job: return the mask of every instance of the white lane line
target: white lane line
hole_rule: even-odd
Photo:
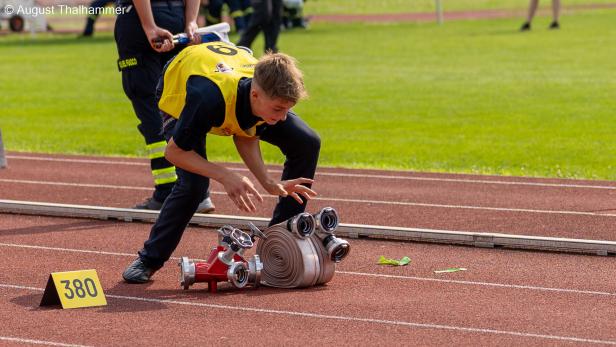
[[[425,181],[459,183],[487,184],[502,185],[514,185],[544,187],[567,188],[592,189],[616,190],[616,186],[594,185],[572,184],[545,183],[537,182],[528,182],[493,180],[446,178],[411,176],[389,175],[343,173],[325,172],[319,171],[316,176],[348,177],[382,179]],[[45,157],[37,157],[14,155],[8,155],[8,159],[34,160],[45,161],[69,162],[80,163],[114,165],[149,166],[148,163],[133,162],[105,160],[76,159]],[[240,171],[249,171],[245,168],[231,168],[231,170]],[[270,171],[280,173],[282,170],[270,169]]]
[[[433,278],[429,278],[410,276],[389,275],[383,274],[365,273],[345,271],[335,271],[338,273],[348,275],[373,277],[397,279],[445,283],[494,287],[512,289],[534,290],[541,291],[546,291],[562,293],[584,294],[589,295],[612,296],[616,297],[616,293],[586,290],[562,288],[544,287],[524,285],[517,285],[497,283],[456,280],[452,280]]]
[[[44,250],[55,251],[68,252],[81,253],[102,255],[123,256],[130,256],[135,257],[138,255],[135,253],[125,253],[115,252],[99,251],[79,249],[74,249],[58,247],[54,247],[33,245],[20,244],[6,243],[0,243],[0,246],[7,247],[23,248],[28,249]]]
[[[115,252],[99,251],[79,249],[74,249],[58,247],[54,247],[33,245],[18,244],[6,243],[0,243],[0,247],[13,247],[18,248],[33,249],[55,251],[81,253],[102,255],[123,256],[136,258],[137,254],[135,253],[125,253]],[[179,260],[181,257],[170,257],[171,260]],[[206,259],[192,259],[190,260],[199,261],[206,261]]]
[[[154,187],[148,187],[128,186],[118,185],[96,184],[79,183],[65,182],[49,181],[29,180],[7,179],[0,179],[0,182],[26,184],[42,185],[61,186],[75,187],[94,188],[116,189],[137,190],[146,190],[151,191]]]
[[[459,178],[442,178],[432,177],[410,176],[387,175],[365,174],[337,173],[330,173],[318,172],[317,175],[344,177],[369,178],[382,179],[412,180],[415,181],[428,181],[439,182],[460,183],[484,184],[503,185],[512,185],[529,186],[544,187],[567,188],[595,189],[616,190],[616,186],[585,185],[579,184],[565,184],[551,183],[529,182],[508,181],[496,180],[465,179]]]
[[[616,293],[565,288],[544,287],[523,285],[516,285],[500,283],[487,282],[452,280],[426,277],[405,276],[358,272],[342,271],[338,270],[334,272],[345,275],[373,277],[391,279],[398,279],[414,281],[422,281],[452,284],[457,284],[479,286],[494,287],[510,289],[519,289],[528,290],[547,291],[561,293],[568,293],[589,295],[610,296],[616,296]],[[65,248],[31,245],[7,243],[0,243],[0,247],[8,247],[43,250],[80,253],[117,256],[136,257],[136,253],[124,253]],[[204,259],[191,259],[197,261],[207,261]],[[172,260],[179,260],[179,257],[171,257]]]
[[[366,204],[374,204],[400,206],[429,207],[434,208],[461,209],[508,212],[516,212],[546,214],[577,215],[584,216],[609,217],[616,217],[616,214],[578,211],[556,210],[545,210],[531,209],[511,208],[489,207],[466,205],[457,205],[409,202],[356,199],[325,197],[318,197],[311,199],[316,201],[343,202]],[[152,187],[142,187],[114,185],[77,183],[29,180],[5,179],[0,179],[0,182],[11,183],[62,186],[93,188],[118,189],[141,190],[151,191]],[[211,194],[220,195],[226,195],[226,192],[212,191]],[[278,198],[277,196],[262,194],[263,197],[272,198]]]
[[[83,345],[71,344],[40,340],[29,339],[4,336],[0,336],[0,341],[14,342],[18,343],[27,344],[46,345],[51,346],[76,347],[87,347]]]
[[[111,165],[117,165],[140,166],[149,166],[149,163],[141,162],[134,161],[134,162],[114,160],[106,160],[84,159],[57,158],[49,157],[41,157],[18,155],[7,155],[6,157],[7,159],[20,160],[45,161],[72,163],[96,164]]]
[[[451,325],[447,325],[401,321],[346,316],[332,315],[298,311],[279,310],[258,308],[254,307],[245,307],[202,303],[177,300],[163,299],[106,294],[106,297],[124,300],[147,302],[151,302],[155,303],[209,308],[214,309],[238,311],[265,314],[331,320],[358,322],[383,325],[406,326],[406,327],[456,331],[474,333],[479,333],[544,339],[573,342],[600,344],[616,345],[616,341],[592,339],[569,336],[565,336],[541,334],[513,331],[468,327]],[[19,289],[43,291],[43,288],[21,287],[17,285],[5,284],[0,283],[0,287],[4,287],[14,289]]]

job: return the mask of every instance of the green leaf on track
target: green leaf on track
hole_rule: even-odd
[[[380,265],[403,266],[407,265],[411,262],[410,258],[406,256],[398,260],[387,258],[383,257],[385,256],[380,256],[378,263]]]

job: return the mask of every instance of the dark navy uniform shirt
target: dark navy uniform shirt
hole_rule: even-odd
[[[188,79],[186,103],[178,120],[167,124],[165,131],[173,131],[173,139],[177,146],[186,151],[194,149],[204,139],[211,128],[221,126],[225,117],[225,101],[219,88],[214,82],[203,76],[192,76]],[[250,91],[252,79],[245,78],[239,81],[236,104],[236,114],[239,126],[243,129],[249,129],[262,119],[253,114],[250,104]],[[257,136],[264,130],[267,124],[263,124],[257,128]],[[167,128],[173,126],[173,130]]]

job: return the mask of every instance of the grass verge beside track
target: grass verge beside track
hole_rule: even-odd
[[[435,11],[435,0],[383,0],[379,1],[369,0],[310,0],[305,2],[305,13],[309,15],[330,14],[366,14],[375,13],[430,12]],[[496,10],[526,9],[528,6],[528,1],[513,0],[457,0],[453,1],[445,0],[440,0],[444,11],[463,11]],[[568,0],[562,3],[565,9],[581,5],[586,5],[613,4],[615,0]],[[540,2],[540,8],[550,8],[551,2],[549,1]]]
[[[548,18],[538,18],[531,33],[518,33],[518,19],[449,22],[441,28],[433,23],[361,24],[315,24],[309,31],[283,32],[280,43],[282,50],[299,58],[312,97],[298,106],[295,110],[318,130],[324,140],[321,164],[331,166],[371,167],[434,171],[587,178],[616,179],[613,161],[615,124],[613,118],[616,79],[614,75],[616,48],[611,42],[615,34],[616,11],[579,12],[563,18],[563,30],[547,31]],[[110,35],[80,42],[72,37],[48,37],[40,34],[36,39],[25,37],[0,37],[2,83],[0,123],[6,148],[10,150],[115,155],[143,155],[142,146],[130,104],[122,92],[119,72],[115,66],[116,50]],[[212,137],[207,141],[210,159],[240,161],[228,139]],[[266,146],[265,157],[268,162],[280,162],[282,157],[273,149]],[[252,47],[258,52],[263,48],[261,40]]]

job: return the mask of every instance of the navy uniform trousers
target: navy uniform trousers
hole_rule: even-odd
[[[178,179],[171,193],[165,202],[158,218],[151,230],[149,238],[144,244],[144,248],[139,253],[141,259],[147,267],[157,269],[163,266],[164,262],[168,260],[180,241],[184,231],[209,185],[209,178],[177,168]],[[287,119],[272,126],[270,125],[261,133],[260,139],[278,147],[286,157],[282,175],[282,181],[301,177],[308,178],[314,178],[318,160],[321,142],[317,133],[313,130],[298,116],[289,111]],[[270,225],[276,224],[286,220],[304,211],[306,207],[306,200],[302,205],[291,197],[280,198],[274,210]],[[199,145],[194,150],[206,160],[205,137]],[[172,136],[173,128],[164,134],[168,137]],[[204,245],[204,252],[209,249]]]
[[[141,25],[136,9],[128,2],[119,1],[117,5],[125,9],[123,13],[117,16],[114,32],[119,57],[118,67],[122,74],[122,81],[124,92],[131,101],[134,111],[140,122],[138,129],[143,136],[150,161],[155,187],[153,198],[162,203],[170,192],[176,179],[175,168],[164,157],[166,142],[162,132],[162,122],[155,95],[156,86],[164,65],[171,58],[179,52],[179,48],[171,52],[159,53],[152,49]],[[183,32],[185,27],[185,9],[182,1],[163,1],[151,0],[152,10],[155,22],[158,26],[167,30],[174,34]]]

